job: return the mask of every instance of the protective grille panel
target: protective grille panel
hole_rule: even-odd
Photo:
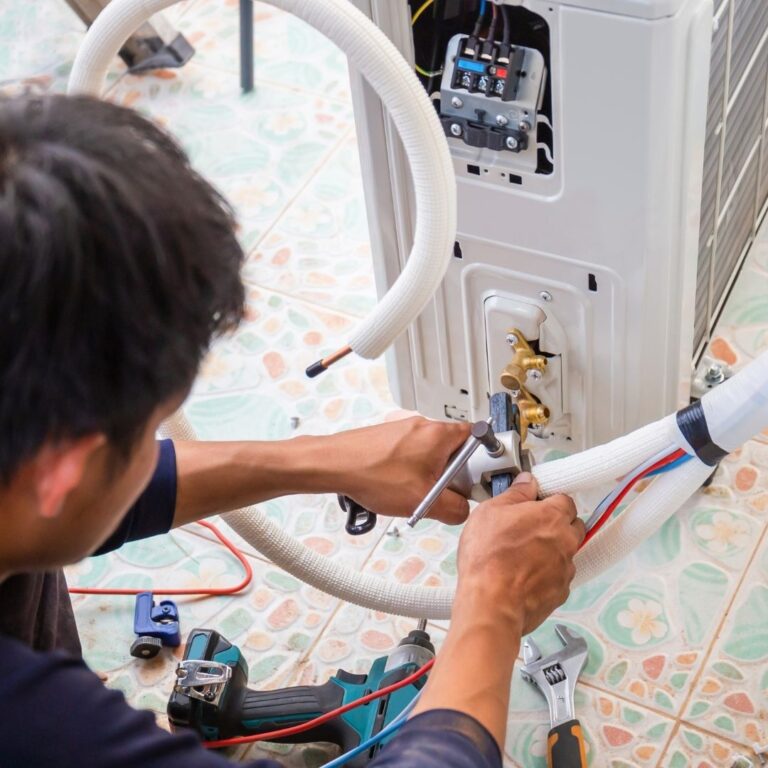
[[[766,94],[768,90],[768,0],[724,0],[717,8],[718,23],[713,34],[701,212],[694,348],[699,353],[711,333],[744,254],[754,235],[758,217],[768,194],[768,167]]]

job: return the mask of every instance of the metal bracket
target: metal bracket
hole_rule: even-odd
[[[177,681],[174,686],[175,691],[217,707],[227,682],[232,678],[232,669],[228,664],[206,660],[192,660],[188,659],[179,663],[176,669]]]

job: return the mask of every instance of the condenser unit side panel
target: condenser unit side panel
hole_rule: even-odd
[[[766,148],[768,121],[768,3],[764,0],[724,0],[718,5],[713,33],[699,251],[694,346],[697,357],[702,353],[711,335],[752,242],[768,196],[768,166]]]

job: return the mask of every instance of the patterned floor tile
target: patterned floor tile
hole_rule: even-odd
[[[229,434],[230,438],[275,439],[288,437],[292,434],[315,434],[332,432],[347,427],[357,426],[396,411],[387,384],[382,360],[370,361],[352,355],[317,378],[309,379],[304,372],[307,366],[347,343],[358,320],[261,288],[249,287],[246,320],[236,332],[215,344],[203,365],[201,373],[195,385],[189,415],[199,423],[200,430],[211,436],[218,420],[228,412],[237,414],[231,421],[232,427],[246,413],[237,406],[237,396],[245,391],[253,391],[264,398],[253,413],[254,400],[250,402],[251,420],[245,430]],[[215,415],[205,414],[211,409],[203,405],[209,398],[233,397],[233,404],[219,402]]]
[[[302,93],[319,94],[339,102],[349,103],[350,97],[346,58],[339,49],[322,35],[298,19],[265,3],[254,2],[254,74],[257,90],[264,84],[280,85]],[[196,49],[195,62],[230,73],[239,81],[239,0],[228,0],[213,3],[208,0],[198,0],[178,23],[179,28]]]
[[[84,35],[84,25],[66,4],[55,0],[38,0],[40,1],[18,4],[11,13],[8,8],[0,13],[0,85],[20,80],[36,81],[49,84],[60,79],[65,74],[61,69],[63,63],[71,62]]]
[[[85,36],[85,26],[76,15],[66,4],[57,0],[34,0],[36,1],[16,4],[12,13],[0,11],[0,97],[25,93],[64,93],[75,56]],[[108,87],[114,84],[127,68],[119,58],[110,66],[107,78]]]
[[[768,548],[764,534],[742,584],[684,714],[685,718],[696,726],[748,745],[768,741]]]
[[[253,559],[254,578],[251,585],[241,594],[223,597],[171,597],[178,603],[183,637],[194,627],[214,627],[242,649],[249,662],[251,684],[272,688],[281,683],[306,648],[313,644],[338,605],[337,601],[311,588],[264,562]],[[243,568],[224,548],[211,546],[205,539],[183,530],[141,542],[128,544],[117,552],[88,560],[67,570],[71,586],[110,588],[191,588],[200,585],[219,587],[239,583]],[[166,648],[152,661],[135,660],[128,654],[132,640],[134,598],[119,596],[89,596],[72,596],[87,664],[96,671],[107,675],[108,685],[122,690],[132,705],[163,712],[171,689],[174,665],[183,653],[183,647],[172,652]]]
[[[665,768],[728,768],[740,757],[756,761],[755,757],[751,750],[719,739],[711,734],[684,723],[678,729],[668,747],[659,766]]]
[[[241,238],[246,248],[251,248],[308,181],[326,158],[341,142],[351,126],[350,108],[317,95],[310,96],[267,85],[248,95],[241,95],[236,76],[204,67],[192,62],[180,70],[164,70],[139,76],[126,75],[109,94],[111,99],[123,105],[136,107],[170,129],[187,150],[196,169],[217,186],[237,211]]]
[[[576,713],[582,725],[585,739],[588,765],[597,768],[638,768],[657,765],[674,726],[674,721],[660,714],[583,685],[576,688]],[[519,768],[547,768],[546,749],[549,720],[547,707],[544,699],[538,691],[522,679],[516,670],[513,680],[504,765]]]
[[[347,314],[365,317],[375,304],[376,299],[366,215],[360,176],[359,160],[355,138],[350,136],[337,150],[250,256],[243,274],[247,281],[268,287]]]

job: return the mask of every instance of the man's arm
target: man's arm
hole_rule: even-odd
[[[459,581],[449,631],[411,720],[371,764],[371,768],[501,768],[511,677],[522,635],[531,631],[567,598],[569,585],[575,572],[572,559],[584,535],[583,525],[577,518],[573,502],[562,495],[536,502],[538,487],[530,475],[521,474],[508,492],[477,507],[463,532],[458,555]]]
[[[295,494],[343,493],[374,512],[392,516],[409,516],[443,471],[449,458],[467,438],[470,429],[466,424],[434,422],[417,417],[326,436],[300,437],[285,441],[201,442],[176,441],[177,496],[174,526],[180,526],[216,513],[229,511],[274,498]],[[447,523],[462,523],[468,515],[468,501],[455,492],[445,491],[430,512],[430,516]]]
[[[536,502],[538,490],[535,480],[527,473],[522,473],[506,493],[478,506],[462,534],[458,557],[459,582],[449,631],[415,712],[447,708],[471,715],[490,732],[501,748],[504,744],[511,677],[522,635],[530,633],[557,607],[567,599],[575,570],[573,558],[585,534],[572,500],[562,495]]]

